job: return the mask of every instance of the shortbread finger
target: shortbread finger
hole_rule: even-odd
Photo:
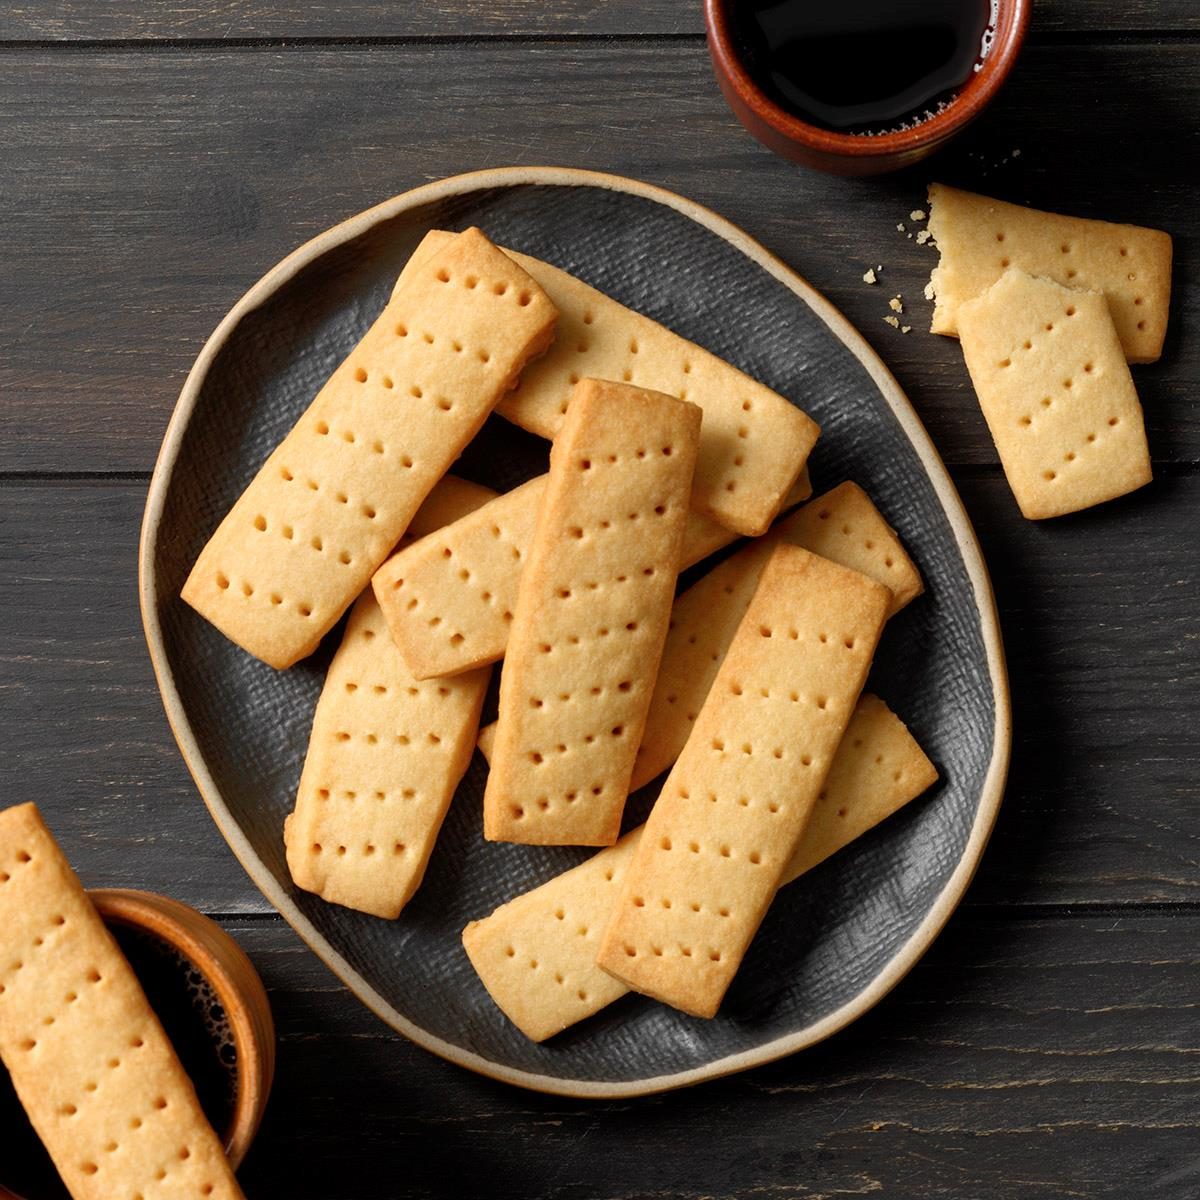
[[[1141,407],[1104,296],[1097,292],[1081,292],[1011,269],[983,295],[960,307],[958,316],[960,340],[970,375],[1009,482],[1024,517],[1042,519],[1074,512],[1128,493],[1151,481],[1151,465]]]
[[[552,450],[549,478],[520,583],[500,688],[498,733],[484,799],[484,832],[488,839],[530,843],[603,845],[615,842],[667,628],[681,552],[700,429],[701,410],[685,401],[623,384],[583,380],[574,393],[572,412]]]
[[[1171,281],[1172,244],[1170,236],[1160,230],[1052,214],[1004,202],[934,183],[929,190],[930,212],[929,229],[942,255],[931,280],[936,299],[931,332],[953,335],[960,332],[959,319],[962,306],[985,291],[1010,267],[1075,288],[1103,292],[1126,358],[1131,362],[1150,362],[1160,357],[1168,319]]]
[[[182,1200],[186,1197],[234,1198],[243,1196],[218,1139],[202,1111],[195,1090],[133,972],[32,804],[24,804],[0,813],[0,1053],[21,1102],[74,1200],[98,1200],[142,1196],[149,1200]]]
[[[394,638],[416,678],[450,675],[501,659],[505,653],[523,562],[529,550],[547,477],[541,475],[440,531],[439,536],[408,547],[389,558],[372,578],[375,592]],[[736,535],[717,523],[692,511],[686,516],[681,570],[735,541]],[[812,494],[807,473],[803,473],[787,499],[788,508]]]
[[[863,685],[892,598],[889,590],[874,580],[793,546],[779,545],[774,550],[690,736],[653,809],[600,944],[596,963],[634,989],[694,1015],[711,1018],[716,1012],[796,848]]]
[[[772,547],[780,543],[798,545],[842,565],[852,567],[888,586],[892,593],[892,615],[923,591],[921,576],[890,526],[858,485],[846,481],[776,524],[768,535],[738,551],[676,599],[651,703],[631,782],[631,791],[643,786],[669,767],[680,753],[758,583],[759,576]],[[489,760],[494,725],[480,731],[479,748]]]
[[[233,641],[274,667],[285,668],[312,652],[397,543],[423,499],[470,440],[529,359],[544,350],[553,336],[556,312],[540,287],[477,230],[469,230],[412,269],[385,309],[254,478],[203,549],[183,589],[183,598]]]
[[[499,404],[497,411],[523,428],[547,438],[558,436],[575,382],[584,377],[618,380],[683,398],[702,407],[704,418],[691,506],[744,536],[762,534],[778,513],[820,433],[817,425],[792,403],[714,355],[622,305],[564,271],[529,256],[509,251],[511,257],[544,288],[561,314],[558,336],[543,359],[524,373],[516,390]],[[412,256],[417,265],[450,235],[434,230]]]
[[[639,828],[577,867],[512,900],[465,928],[462,942],[477,973],[497,1005],[527,1037],[539,1042],[590,1016],[626,993],[628,988],[595,964],[599,936],[610,915],[641,832]],[[783,875],[783,883],[791,882],[927,790],[937,778],[936,770],[902,722],[877,696],[861,696],[800,842]]]
[[[447,679],[415,680],[391,640],[379,606],[369,588],[353,608],[340,646],[334,657],[318,704],[294,811],[285,824],[287,859],[294,883],[330,902],[386,918],[396,918],[419,887],[450,802],[471,759],[490,668],[482,668]]]
[[[602,1009],[629,992],[627,986],[595,965],[600,936],[613,909],[627,867],[642,834],[641,826],[579,865],[498,907],[488,916],[467,925],[462,934],[463,946],[476,972],[497,1006],[530,1040],[541,1042]]]

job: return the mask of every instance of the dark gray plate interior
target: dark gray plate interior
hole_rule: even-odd
[[[796,294],[714,232],[652,199],[597,187],[525,185],[472,191],[404,212],[320,256],[236,326],[205,377],[167,489],[153,560],[164,649],[194,736],[224,802],[268,871],[322,936],[392,1006],[421,1030],[503,1067],[567,1080],[619,1082],[693,1070],[803,1031],[857,997],[893,958],[931,910],[964,852],[992,757],[996,716],[983,624],[958,543],[924,468],[884,398],[858,359]],[[479,832],[484,763],[477,754],[448,816],[422,889],[397,922],[386,922],[336,907],[291,888],[281,841],[281,825],[293,802],[314,706],[340,627],[311,660],[280,674],[238,650],[178,599],[179,588],[204,541],[267,455],[376,315],[406,258],[429,227],[459,228],[479,224],[495,241],[549,260],[724,357],[806,409],[824,429],[810,466],[818,492],[848,477],[863,484],[898,531],[924,574],[928,591],[887,629],[870,683],[906,721],[941,770],[942,781],[928,796],[780,894],[717,1020],[702,1022],[633,996],[542,1047],[529,1044],[495,1009],[467,962],[458,938],[465,923],[583,858],[587,852],[487,844]],[[547,445],[493,418],[458,466],[459,474],[504,490],[547,468]],[[654,785],[630,802],[630,823],[644,817]]]

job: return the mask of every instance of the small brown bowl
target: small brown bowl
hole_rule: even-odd
[[[738,0],[705,0],[705,18],[709,50],[717,80],[730,107],[746,129],[768,148],[790,160],[835,174],[851,176],[878,174],[912,165],[936,151],[979,115],[1001,87],[1016,61],[1030,18],[1031,0],[998,0],[992,45],[980,68],[942,111],[910,128],[881,134],[852,134],[832,131],[808,123],[779,106],[761,90],[749,73],[734,42],[729,13]]]
[[[88,894],[105,924],[118,940],[198,1090],[200,1100],[222,1139],[230,1163],[236,1170],[249,1150],[263,1116],[275,1071],[275,1030],[267,995],[258,974],[239,945],[216,923],[179,901],[155,893],[123,889],[94,889]],[[49,1160],[43,1164],[29,1160],[30,1188],[55,1189]],[[0,1182],[0,1200],[22,1200],[17,1194]]]

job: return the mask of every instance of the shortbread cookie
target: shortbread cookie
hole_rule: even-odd
[[[540,287],[477,230],[468,230],[410,270],[384,310],[255,477],[203,549],[183,589],[183,598],[233,641],[274,667],[285,668],[312,652],[392,550],[425,497],[470,440],[529,359],[544,350],[553,336],[556,312]]]
[[[31,803],[0,812],[0,1052],[20,1101],[75,1200],[104,1200],[142,1196],[149,1200],[190,1197],[233,1198],[242,1196],[219,1140],[204,1115],[193,1087],[133,972]]]
[[[628,385],[584,379],[575,390],[570,417],[553,446],[549,476],[519,588],[501,682],[498,729],[484,800],[484,833],[488,839],[541,844],[605,845],[615,842],[667,628],[681,552],[702,413],[695,405]]]
[[[490,668],[482,668],[447,679],[415,680],[392,641],[377,603],[369,588],[354,606],[318,703],[295,808],[285,825],[288,866],[295,884],[331,902],[386,918],[395,918],[419,887],[449,804],[471,759]]]
[[[438,537],[407,547],[388,559],[373,577],[373,587],[392,634],[416,678],[451,675],[501,659],[505,652],[524,559],[529,551],[547,478],[541,475],[440,531]],[[713,521],[689,510],[685,522],[681,571],[735,540],[735,534]],[[786,502],[788,507],[812,494],[806,471],[794,486]]]
[[[540,1042],[601,1010],[628,992],[628,986],[595,965],[600,936],[614,908],[626,869],[643,831],[640,826],[583,863],[497,908],[487,917],[467,924],[462,936],[463,946],[478,976],[498,1007],[531,1040]]]
[[[556,341],[541,362],[524,373],[516,390],[499,404],[497,411],[525,429],[550,439],[558,435],[575,382],[585,377],[622,381],[682,398],[701,406],[704,415],[691,507],[742,535],[761,535],[775,517],[814,445],[820,429],[798,407],[712,354],[620,304],[562,270],[528,256],[509,251],[511,257],[544,288],[561,315]],[[412,255],[417,265],[452,235],[433,230]]]
[[[391,556],[374,575],[372,585],[394,640],[415,677],[447,676],[501,659],[508,640],[522,568],[533,537],[547,476],[538,476],[438,532],[437,537],[423,539]]]
[[[669,767],[679,755],[757,585],[761,572],[774,544],[795,544],[878,580],[892,590],[892,615],[924,590],[920,574],[887,522],[859,486],[847,481],[776,524],[766,536],[735,553],[675,600],[656,684],[631,782],[631,791],[640,788]],[[479,748],[489,760],[494,725],[480,731]]]
[[[539,1042],[592,1015],[627,992],[625,986],[594,963],[600,934],[609,919],[627,867],[642,832],[640,827],[577,867],[512,900],[464,930],[462,942],[477,973],[499,1008],[531,1039]],[[937,778],[937,771],[900,720],[877,696],[861,696],[800,842],[783,875],[783,883],[791,882],[927,790]]]
[[[651,813],[598,951],[597,964],[633,988],[695,1016],[714,1016],[796,848],[863,685],[892,598],[889,589],[873,580],[797,547],[781,545],[775,548],[688,740]]]
[[[960,337],[968,369],[1011,488],[1025,517],[1038,520],[1077,511],[1138,489],[1151,480],[1151,465],[1140,404],[1103,294],[1077,291],[1010,269],[986,292],[959,309]]]
[[[931,331],[943,334],[958,334],[960,307],[986,290],[1010,267],[1075,288],[1103,292],[1128,362],[1150,362],[1160,357],[1168,319],[1171,281],[1172,243],[1169,234],[1154,229],[1058,215],[1010,204],[935,183],[929,188],[930,213],[929,228],[942,256],[930,279],[936,298]]]

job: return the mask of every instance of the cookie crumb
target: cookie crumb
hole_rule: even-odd
[[[896,227],[897,231],[904,232],[906,231],[906,227],[904,223],[900,221]]]
[[[893,315],[888,315],[882,319],[893,328],[899,328],[899,321],[897,317]]]
[[[906,325],[901,327],[901,334],[908,334],[911,330],[911,326]]]
[[[918,232],[915,239],[918,244],[923,245],[930,240],[932,236],[931,232],[927,229]]]
[[[869,267],[862,277],[864,283],[873,285],[878,283],[875,270]]]
[[[1018,148],[1014,148],[1011,153],[1011,157],[1015,159],[1016,158],[1020,157],[1022,151]]]
[[[927,213],[921,209],[915,209],[910,212],[910,219],[914,221],[922,221],[926,219]]]
[[[900,313],[904,311],[901,295],[899,294],[889,300],[889,307],[893,312]]]
[[[932,302],[936,299],[934,286],[931,279],[925,286],[924,291],[924,295],[926,299]]]

